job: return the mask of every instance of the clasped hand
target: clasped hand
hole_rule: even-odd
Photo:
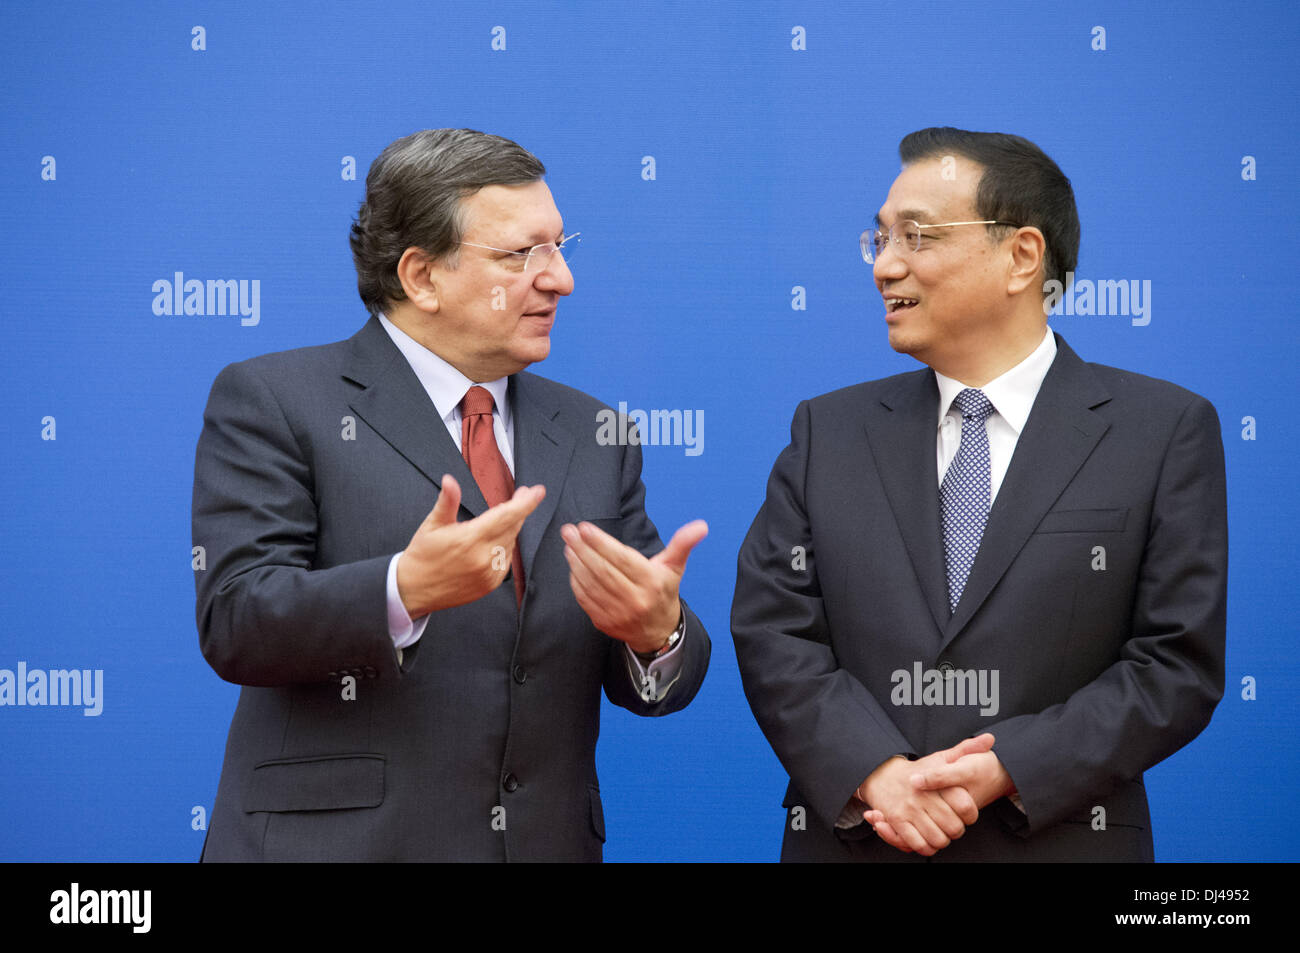
[[[976,821],[979,809],[1014,790],[1012,780],[993,751],[994,735],[985,733],[912,762],[897,756],[881,764],[858,789],[855,795],[869,807],[863,815],[883,841],[902,851],[931,856],[964,834],[966,827]]]

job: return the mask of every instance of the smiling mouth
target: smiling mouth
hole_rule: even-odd
[[[902,298],[885,298],[885,305],[887,314],[895,314],[906,310],[916,306],[918,299]]]

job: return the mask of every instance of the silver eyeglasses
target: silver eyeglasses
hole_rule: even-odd
[[[876,258],[883,250],[887,242],[891,244],[898,253],[915,252],[919,250],[923,230],[928,229],[972,225],[1000,225],[1016,228],[1022,227],[1012,223],[990,220],[941,223],[923,225],[913,220],[901,220],[891,225],[887,232],[878,228],[864,231],[860,237],[860,247],[863,260],[869,264],[873,264]]]
[[[563,238],[559,243],[551,242],[537,244],[526,250],[513,250],[498,248],[477,243],[463,241],[458,244],[499,252],[509,257],[500,260],[506,267],[515,271],[529,273],[538,273],[546,270],[550,263],[552,256],[558,251],[566,263],[570,260],[580,242],[579,233],[574,233]]]

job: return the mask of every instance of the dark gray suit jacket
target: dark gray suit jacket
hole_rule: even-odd
[[[1081,361],[1058,335],[1058,355],[1044,380],[988,519],[980,549],[955,615],[948,610],[935,462],[938,387],[929,369],[842,389],[798,405],[790,442],[773,467],[766,498],[740,551],[732,625],[745,690],[758,721],[791,778],[783,859],[912,860],[861,828],[855,841],[832,827],[840,811],[869,772],[893,755],[923,756],[986,730],[996,735],[995,751],[1016,783],[1025,814],[1005,799],[988,806],[963,837],[936,855],[935,860],[1150,860],[1153,846],[1142,773],[1192,740],[1207,723],[1223,691],[1227,550],[1224,460],[1217,416],[1208,401],[1167,382]],[[975,704],[914,704],[894,672],[911,671],[922,669],[998,672],[998,709],[987,716]]]
[[[517,484],[544,484],[548,494],[518,535],[528,588],[519,611],[511,581],[471,604],[432,614],[421,640],[397,661],[386,616],[386,569],[436,502],[442,474],[454,474],[463,491],[461,520],[484,512],[486,504],[424,388],[376,318],[348,341],[267,355],[224,368],[213,386],[196,452],[192,542],[206,550],[206,569],[196,573],[198,626],[203,654],[221,678],[244,686],[232,723],[204,860],[600,860],[605,832],[595,761],[602,685],[611,701],[641,715],[664,715],[687,705],[705,676],[710,650],[707,632],[688,608],[681,678],[662,702],[644,703],[627,674],[623,645],[596,630],[571,593],[559,527],[586,519],[648,556],[664,548],[645,510],[639,447],[597,445],[597,400],[528,372],[510,378]],[[355,681],[355,700],[345,699],[347,675]]]

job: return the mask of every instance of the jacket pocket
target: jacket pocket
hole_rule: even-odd
[[[1124,528],[1128,509],[1080,509],[1050,511],[1044,516],[1034,533],[1070,533],[1121,532]]]
[[[386,758],[376,754],[350,754],[266,761],[256,765],[250,777],[244,799],[245,813],[315,811],[377,807],[384,801]]]
[[[1122,783],[1104,797],[1091,798],[1089,803],[1065,819],[1063,823],[1089,825],[1102,821],[1108,826],[1130,827],[1144,830],[1150,827],[1149,805],[1143,781],[1130,780]],[[1095,811],[1100,807],[1105,812],[1100,814]]]

